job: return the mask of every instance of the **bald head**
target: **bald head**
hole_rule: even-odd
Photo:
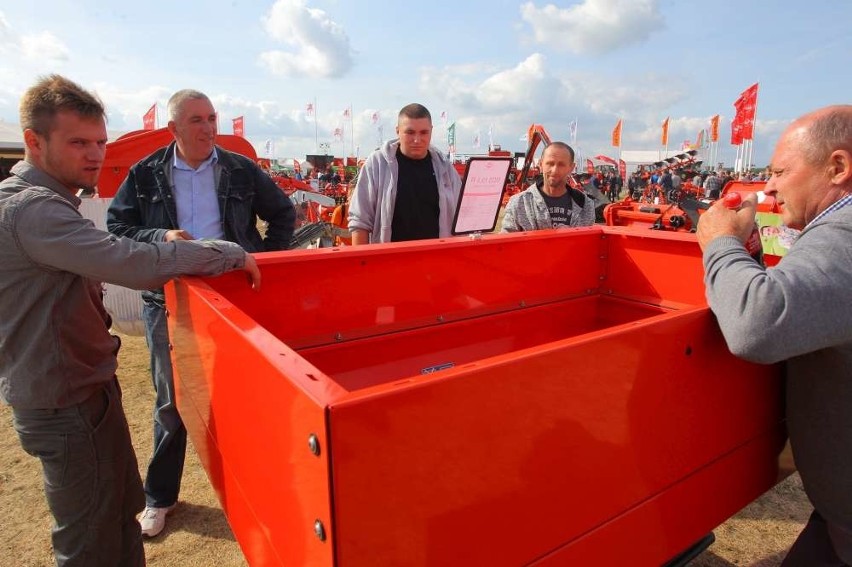
[[[791,228],[802,229],[836,201],[852,193],[852,105],[839,105],[820,109],[804,115],[792,122],[779,139],[772,157],[771,177],[765,188],[765,194],[776,197],[779,204],[783,204],[782,215],[784,223]]]
[[[806,114],[794,120],[782,135],[788,142],[796,145],[802,153],[804,158],[812,165],[816,165],[826,162],[834,151],[844,151],[852,154],[852,105],[835,105],[822,108]]]

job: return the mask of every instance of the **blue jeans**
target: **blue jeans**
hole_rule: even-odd
[[[187,433],[175,403],[175,389],[170,355],[168,331],[164,307],[159,302],[146,299],[143,306],[143,318],[146,330],[146,338],[150,353],[150,360],[153,384],[156,394],[155,406],[153,411],[154,431],[153,455],[148,466],[144,487],[147,505],[154,507],[168,507],[175,503],[178,498],[185,458],[187,439]]]
[[[15,427],[22,446],[27,453],[40,459],[43,469],[46,499],[55,521],[52,531],[53,548],[57,565],[64,567],[114,566],[137,567],[146,565],[140,528],[136,516],[144,505],[141,481],[117,382],[114,378],[86,400],[76,405],[61,409],[13,410]]]

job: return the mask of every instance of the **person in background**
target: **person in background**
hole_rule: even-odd
[[[430,112],[423,105],[412,103],[400,109],[396,131],[398,138],[386,142],[367,158],[360,172],[349,208],[348,223],[353,245],[382,242],[394,242],[451,236],[452,225],[461,187],[461,179],[453,166],[438,148],[431,146],[432,120]]]
[[[722,184],[722,180],[718,173],[714,171],[710,171],[705,179],[703,183],[704,194],[705,198],[713,200],[719,199],[721,192]]]
[[[168,102],[168,128],[174,138],[173,142],[141,160],[131,168],[107,211],[107,228],[111,233],[141,242],[155,242],[198,239],[219,239],[235,242],[250,252],[287,250],[294,231],[295,211],[290,200],[253,160],[215,145],[217,130],[217,114],[209,98],[199,91],[186,89],[175,93]],[[143,536],[154,537],[164,529],[166,516],[177,504],[186,450],[186,430],[176,407],[163,289],[156,287],[143,292],[143,317],[151,359],[151,369],[156,398],[154,413],[154,448],[145,479],[146,508],[141,518]],[[263,238],[258,230],[258,217],[268,224]]]
[[[98,98],[62,76],[52,75],[39,80],[24,93],[19,107],[26,156],[11,169],[12,176],[0,183],[0,348],[0,398],[13,409],[14,425],[24,450],[42,462],[46,500],[54,519],[51,541],[58,566],[143,566],[145,560],[137,514],[144,507],[144,494],[116,377],[119,338],[108,333],[112,322],[102,303],[102,281],[138,289],[158,286],[181,274],[214,275],[241,268],[249,273],[256,288],[261,278],[254,259],[236,244],[221,241],[191,242],[178,239],[145,244],[102,232],[79,213],[78,189],[94,189],[104,160],[107,137],[104,106]]]
[[[766,364],[786,361],[786,419],[792,451],[805,491],[815,510],[781,565],[805,567],[852,565],[852,394],[852,245],[852,104],[822,108],[796,119],[782,134],[771,159],[771,177],[763,191],[783,205],[782,219],[785,226],[802,231],[787,253],[774,268],[766,269],[751,258],[743,245],[754,227],[756,197],[752,193],[739,210],[728,210],[721,201],[710,207],[700,218],[696,234],[703,253],[707,299],[732,353],[748,360]]]
[[[500,232],[530,231],[565,226],[575,227],[592,225],[595,221],[595,201],[587,194],[570,186],[569,179],[574,169],[574,150],[564,142],[553,142],[544,150],[541,160],[542,177],[522,192],[512,196],[506,206]]]

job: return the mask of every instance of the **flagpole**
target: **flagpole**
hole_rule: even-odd
[[[750,141],[749,152],[749,158],[748,162],[750,171],[751,167],[753,158],[753,140],[755,135],[756,129],[756,119],[758,103],[759,89],[759,81],[756,83],[758,87],[755,92],[754,105],[754,109],[752,119],[752,137]]]
[[[351,156],[355,154],[354,130],[354,115],[352,103],[350,103],[349,110],[351,133]]]
[[[313,111],[315,126],[315,153],[319,154],[318,135],[318,110],[317,106],[316,97],[314,99]]]
[[[742,168],[744,159],[745,149],[745,140],[739,145],[737,146],[737,150],[735,167],[735,171],[739,173],[742,172]]]

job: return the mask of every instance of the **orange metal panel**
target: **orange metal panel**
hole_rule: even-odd
[[[242,277],[224,277],[209,283],[214,289],[227,297],[253,320],[295,349],[353,339],[361,336],[395,332],[441,322],[504,310],[581,295],[598,288],[605,259],[601,257],[602,233],[599,227],[573,230],[570,239],[561,238],[565,231],[552,230],[514,235],[496,235],[472,241],[463,237],[424,242],[374,245],[355,249],[333,248],[268,253],[259,255],[259,263],[263,271],[264,287],[259,295],[246,290]]]
[[[320,384],[315,379],[316,370],[201,283],[177,282],[166,287],[179,411],[243,551],[251,565],[332,565],[333,543],[331,531],[328,445],[325,418],[326,401],[342,391],[331,383]],[[324,543],[314,533],[314,521],[321,520],[329,536]],[[319,457],[310,452],[309,437],[316,434],[320,448]]]
[[[444,371],[362,391],[331,407],[330,429],[333,458],[334,511],[339,559],[343,565],[393,564],[420,565],[466,564],[519,565],[531,562],[667,490],[725,454],[762,435],[774,424],[780,429],[781,403],[777,369],[747,364],[724,353],[724,345],[707,308],[628,323],[614,331],[583,335]],[[768,478],[737,475],[757,495],[773,483],[775,472]],[[656,550],[661,560],[689,546],[696,538],[672,541]],[[719,504],[730,516],[747,502],[722,493]],[[717,524],[710,522],[704,522],[705,533]]]
[[[700,253],[693,234],[598,227],[312,251],[292,251],[257,255],[265,279],[260,293],[250,292],[241,274],[205,279],[185,278],[168,290],[181,411],[250,564],[371,565],[518,564],[594,564],[597,557],[653,566],[670,559],[773,484],[778,470],[776,458],[784,437],[779,367],[751,365],[730,355],[704,299]],[[309,434],[318,434],[323,451],[318,458],[306,448]],[[312,531],[314,519],[321,520],[329,537],[322,543]],[[629,562],[615,549],[636,549]]]
[[[641,565],[658,566],[678,555],[664,550],[683,549],[685,541],[695,542],[708,533],[707,525],[719,525],[739,509],[737,502],[748,502],[758,497],[763,491],[763,487],[772,483],[776,474],[775,459],[786,437],[783,431],[773,430],[724,455],[719,459],[696,471],[693,475],[586,534],[581,538],[530,564],[536,567],[554,567],[568,565]],[[621,546],[615,542],[630,542]]]

